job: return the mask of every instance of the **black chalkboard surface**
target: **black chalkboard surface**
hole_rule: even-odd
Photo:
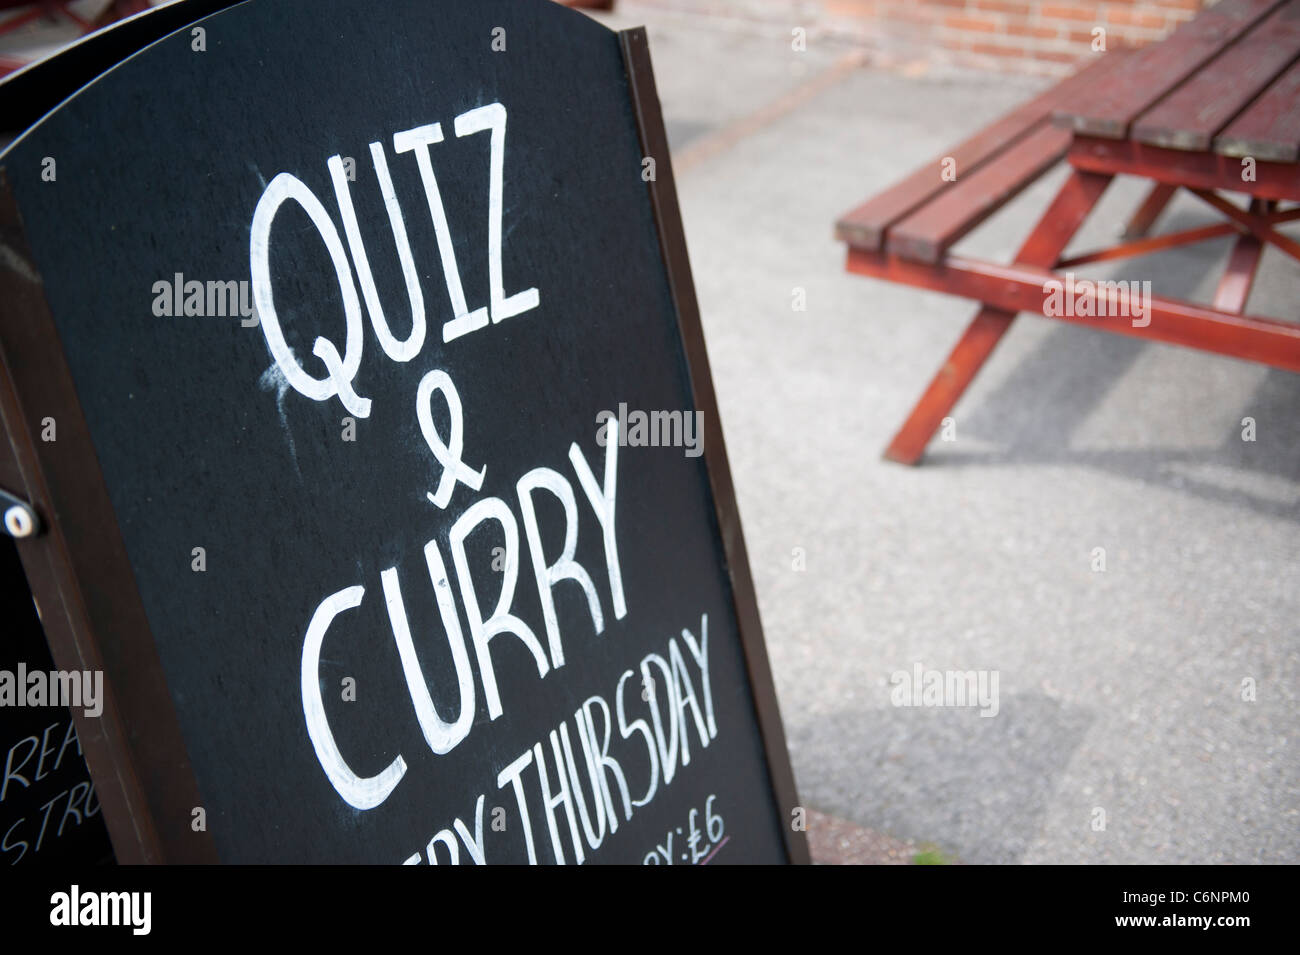
[[[0,266],[0,350],[10,379],[0,399],[14,460],[0,463],[2,486],[32,502],[49,530],[18,543],[57,663],[103,667],[107,705],[85,748],[120,861],[713,863],[806,861],[803,835],[790,827],[796,801],[735,508],[643,31],[615,32],[546,0],[464,3],[250,0],[167,35],[89,84],[0,154],[0,237],[11,252]]]

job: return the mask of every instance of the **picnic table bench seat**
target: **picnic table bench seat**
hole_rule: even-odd
[[[952,245],[1063,158],[1071,145],[1071,132],[1052,123],[1053,111],[1073,100],[1102,76],[1112,59],[1124,58],[1121,52],[1094,63],[1002,117],[843,216],[836,224],[836,238],[855,248],[890,252],[919,262],[936,263]]]

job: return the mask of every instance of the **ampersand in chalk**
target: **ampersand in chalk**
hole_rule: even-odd
[[[436,493],[425,493],[429,500],[439,508],[446,508],[458,482],[465,484],[474,490],[480,490],[486,471],[485,465],[476,471],[461,459],[464,441],[462,405],[457,391],[450,377],[442,370],[434,370],[425,375],[418,386],[417,397],[417,416],[422,433],[431,451],[443,468]],[[433,423],[431,404],[432,395],[436,391],[442,393],[448,408],[450,420],[450,434],[448,442],[444,444]]]

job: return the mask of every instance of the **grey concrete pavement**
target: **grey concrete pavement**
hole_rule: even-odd
[[[831,230],[835,217],[1034,93],[1044,80],[864,66],[801,99],[798,91],[853,51],[812,36],[807,53],[792,52],[788,35],[764,34],[703,18],[671,17],[626,2],[608,23],[648,22],[655,67],[675,150],[698,157],[678,171],[678,189],[747,542],[801,797],[808,805],[912,844],[932,844],[966,862],[1296,862],[1300,856],[1300,760],[1295,739],[1300,681],[1300,377],[1242,362],[1022,316],[956,409],[956,441],[935,443],[921,468],[882,463],[879,454],[973,313],[970,302],[847,275]],[[889,676],[919,663],[928,669],[998,671],[1001,701],[995,718],[970,709],[894,707]],[[1152,279],[1156,292],[1208,301],[1229,246],[1222,241],[1081,274]],[[963,250],[1008,261],[1064,174],[1052,172],[961,244]],[[1295,319],[1300,264],[1269,252],[1249,310]],[[1073,247],[1081,249],[1111,239],[1144,191],[1139,182],[1116,182]],[[1215,213],[1185,197],[1166,210],[1161,230],[1217,221]],[[787,105],[756,128],[743,120],[781,100]],[[1255,419],[1258,440],[1242,441],[1242,418]],[[1106,570],[1092,569],[1096,547],[1105,548]],[[1244,680],[1255,681],[1256,700],[1241,699]],[[807,311],[792,308],[797,288],[806,292]]]

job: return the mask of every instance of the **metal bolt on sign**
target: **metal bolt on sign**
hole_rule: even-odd
[[[3,509],[5,532],[11,537],[19,539],[35,536],[40,530],[40,521],[35,511],[24,501],[0,488],[0,509]]]

